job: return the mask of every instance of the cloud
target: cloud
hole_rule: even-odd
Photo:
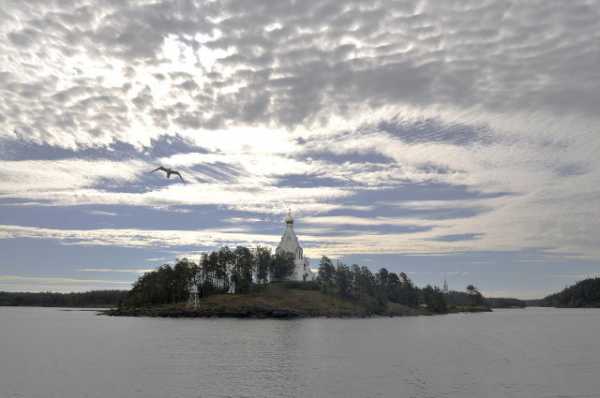
[[[18,282],[22,281],[29,282],[41,282],[45,284],[87,284],[96,283],[107,284],[126,285],[130,284],[129,282],[119,281],[101,280],[79,279],[71,278],[49,277],[28,277],[20,276],[4,275],[0,275],[0,282]]]
[[[226,177],[226,155],[213,157],[199,153],[190,153],[159,160],[159,164],[183,166],[185,164],[192,167],[182,169],[189,183],[168,185],[162,176],[149,173],[153,166],[146,161],[136,160],[118,161],[69,159],[52,161],[40,160],[5,161],[0,164],[0,199],[23,199],[40,204],[57,205],[74,205],[91,204],[144,206],[159,207],[163,206],[215,204],[243,209],[259,208],[264,211],[280,213],[289,205],[312,211],[335,208],[342,205],[327,202],[350,194],[342,188],[292,187],[276,187],[269,184],[270,172],[266,164],[256,166],[249,155],[237,166],[233,165],[229,170],[240,169]],[[282,165],[278,170],[284,173],[291,168]],[[215,159],[221,159],[224,163],[213,166]],[[193,169],[202,164],[202,169]]]
[[[97,210],[90,210],[92,211],[88,211],[88,214],[99,216],[103,216],[114,217],[118,216],[118,213],[105,211]]]
[[[374,4],[365,2],[307,1],[299,8],[294,1],[286,0],[275,6],[260,2],[249,8],[234,0],[222,4],[178,2],[82,4],[52,8],[41,3],[35,11],[18,2],[9,4],[3,21],[1,50],[16,61],[3,75],[6,95],[0,105],[6,118],[7,134],[67,147],[106,145],[120,139],[142,146],[168,129],[249,127],[255,125],[305,129],[335,122],[335,116],[347,118],[385,109],[391,110],[387,125],[403,138],[421,141],[431,135],[457,143],[471,142],[482,133],[473,131],[471,118],[493,125],[498,117],[523,112],[560,122],[566,111],[585,121],[598,123],[595,106],[599,99],[595,71],[598,48],[598,1],[533,1],[526,4],[498,0],[482,2],[384,1]],[[425,120],[421,125],[428,130],[422,134],[406,131],[397,115],[408,108],[425,116],[425,108],[450,117],[461,115],[462,134],[449,133]]]
[[[82,268],[82,269],[77,270],[81,272],[100,273],[126,273],[143,274],[149,272],[150,272],[154,269],[131,269],[123,268],[125,269],[117,268]]]
[[[162,247],[195,246],[212,247],[222,245],[235,245],[239,243],[244,243],[249,245],[262,244],[272,244],[280,239],[277,235],[255,235],[237,232],[230,232],[215,230],[152,230],[130,229],[107,229],[81,230],[28,227],[9,225],[2,225],[0,229],[0,239],[20,238],[43,239],[55,239],[67,244],[133,247]]]
[[[9,61],[0,75],[0,200],[25,205],[137,205],[173,210],[176,206],[221,205],[242,219],[277,214],[291,206],[319,236],[321,249],[333,254],[370,251],[410,252],[539,248],[550,254],[600,258],[594,237],[598,235],[600,165],[597,105],[600,101],[600,82],[596,71],[600,47],[600,1],[535,0],[525,3],[508,0],[464,1],[306,1],[254,2],[252,8],[237,0],[219,3],[178,1],[45,4],[8,3],[0,18],[0,53]],[[191,183],[174,186],[146,172],[159,164],[180,168]],[[131,232],[138,244],[196,244],[192,237],[179,238],[157,233],[151,238],[138,238],[141,233]],[[384,229],[404,226],[424,227],[407,235]],[[223,241],[253,241],[252,235],[225,236]],[[458,199],[436,188],[450,186],[463,194]],[[45,232],[40,234],[69,240],[70,232]],[[121,244],[131,236],[114,232],[113,244]],[[111,242],[110,238],[93,236],[91,242]],[[428,194],[413,198],[424,187],[432,188]],[[203,244],[221,242],[202,236]]]
[[[430,239],[436,241],[446,241],[450,242],[459,241],[468,241],[473,240],[480,239],[483,234],[471,233],[469,234],[453,234],[437,236]]]
[[[396,225],[397,226],[433,226],[433,222],[416,218],[413,219],[409,218],[374,217],[341,216],[315,216],[313,217],[306,217],[302,219],[302,222],[309,224],[337,226],[341,225],[366,226]]]
[[[110,161],[92,161],[75,159],[50,161],[44,160],[4,161],[0,164],[0,195],[33,197],[36,192],[42,193],[50,190],[56,192],[69,191],[75,189],[82,189],[95,186],[102,182],[111,182],[121,184],[132,182],[141,174],[149,169],[147,163],[139,161],[126,161],[122,162]]]
[[[139,248],[193,248],[209,250],[221,246],[235,246],[239,245],[252,246],[260,245],[274,248],[280,240],[281,233],[255,233],[243,227],[199,230],[165,230],[115,229],[107,228],[88,230],[44,228],[10,225],[0,225],[0,239],[26,238],[31,239],[51,239],[60,241],[64,245],[108,246]],[[358,229],[351,234],[338,234],[333,236],[326,230],[316,230],[310,235],[311,227],[305,228],[308,233],[299,232],[306,254],[318,258],[323,255],[335,257],[359,253],[445,253],[471,251],[471,247],[459,241],[430,241],[426,238],[432,233],[437,233],[446,227],[441,226],[431,230],[421,231],[410,230],[399,233],[380,233],[373,231],[362,232]]]

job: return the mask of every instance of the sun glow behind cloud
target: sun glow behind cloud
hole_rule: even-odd
[[[180,251],[195,245],[277,243],[279,216],[292,206],[305,232],[302,237],[311,255],[346,256],[361,253],[407,254],[537,250],[557,258],[599,260],[600,252],[594,239],[600,232],[600,171],[597,105],[600,101],[597,72],[600,8],[598,1],[550,2],[475,1],[369,2],[306,1],[301,8],[290,2],[248,7],[233,1],[221,4],[170,2],[96,4],[88,1],[75,1],[73,7],[9,2],[0,18],[0,213],[19,207],[40,208],[49,220],[58,207],[85,208],[90,223],[61,229],[41,216],[40,220],[4,222],[0,235],[7,239],[55,240],[70,244],[116,247],[164,245]],[[165,218],[140,228],[140,218],[123,216],[129,207],[161,210]],[[148,172],[160,164],[181,169],[187,184],[174,184]],[[199,225],[172,225],[167,215],[195,216]],[[238,226],[222,220],[239,219]],[[263,220],[244,224],[244,219]]]

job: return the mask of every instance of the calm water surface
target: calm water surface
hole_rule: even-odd
[[[99,397],[103,398],[138,397],[150,398],[197,397],[452,397],[460,398],[511,397],[600,397],[600,310],[570,310],[548,309],[500,310],[491,313],[420,317],[369,319],[307,319],[294,321],[201,319],[183,320],[140,318],[111,318],[88,312],[53,309],[0,307],[0,397],[55,398]]]

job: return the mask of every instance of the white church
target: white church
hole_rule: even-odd
[[[288,211],[288,215],[285,219],[286,228],[279,244],[276,249],[276,254],[286,252],[294,254],[294,258],[295,268],[293,273],[287,278],[288,280],[303,281],[310,281],[316,279],[316,273],[310,269],[310,260],[304,256],[302,248],[296,235],[293,227],[294,221],[290,211]]]
[[[290,210],[288,214],[285,220],[286,228],[279,244],[276,249],[276,254],[285,252],[294,254],[294,272],[285,280],[298,281],[312,281],[316,279],[317,273],[310,268],[310,260],[304,256],[303,250],[296,235],[293,227],[294,221]],[[190,290],[189,303],[197,306],[199,297],[197,283],[196,284],[193,277],[190,281]],[[235,285],[232,281],[229,285],[228,293],[235,293]],[[252,279],[256,282],[256,274],[255,272]],[[216,287],[223,287],[218,285]]]

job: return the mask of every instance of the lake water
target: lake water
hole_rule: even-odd
[[[88,312],[38,308],[0,308],[0,397],[53,398],[97,397],[102,398],[141,397],[145,398],[198,397],[475,397],[600,397],[600,310],[552,309],[499,310],[489,313],[404,318],[267,320],[115,318]]]

